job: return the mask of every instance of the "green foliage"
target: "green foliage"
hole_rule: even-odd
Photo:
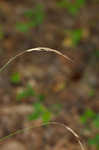
[[[41,118],[41,120],[45,123],[49,122],[52,118],[53,113],[54,114],[58,114],[59,113],[61,109],[61,105],[59,104],[54,104],[51,106],[49,107],[51,108],[48,108],[45,106],[44,105],[41,101],[38,100],[37,102],[33,104],[33,111],[28,117],[29,120],[36,120],[40,118]]]
[[[56,4],[59,4],[57,5],[63,8],[66,8],[69,13],[74,16],[75,15],[79,12],[80,8],[85,4],[85,0],[75,0],[75,2],[73,2],[69,0],[62,0],[60,1]]]
[[[93,120],[93,124],[95,127],[99,129],[99,114],[96,114],[95,118]]]
[[[31,86],[29,85],[26,87],[27,88],[17,94],[16,99],[19,100],[26,99],[30,97],[35,96],[35,92]]]
[[[22,100],[27,99],[31,97],[33,97],[37,100],[35,101],[37,102],[33,103],[33,111],[28,117],[29,120],[36,120],[40,118],[41,118],[41,119],[44,123],[50,121],[52,117],[53,112],[54,113],[56,114],[61,110],[61,106],[60,104],[56,104],[52,105],[49,109],[45,106],[44,105],[43,103],[45,99],[45,95],[44,94],[40,94],[36,93],[32,87],[33,86],[28,85],[28,86],[17,94],[16,99],[18,100]],[[15,81],[16,78],[15,77],[17,77],[17,73],[16,76],[14,75],[15,80],[14,78]]]
[[[97,150],[99,150],[99,134],[96,134],[96,136],[94,138],[88,139],[88,144],[91,145],[96,145]]]
[[[91,121],[93,126],[95,129],[99,129],[99,114],[95,113],[93,110],[89,109],[87,109],[81,117],[82,118],[80,118],[82,123],[86,125],[89,125],[89,123],[87,122]],[[90,145],[94,145],[98,148],[96,149],[99,149],[99,134],[96,134],[94,138],[89,138],[88,140],[88,144]],[[91,129],[90,126],[89,129]]]
[[[26,32],[30,29],[31,25],[29,22],[27,23],[16,23],[16,29],[20,31],[21,32]]]
[[[80,118],[82,123],[85,123],[83,124],[88,123],[86,122],[90,119],[92,119],[96,117],[96,115],[91,109],[87,109],[84,113]]]
[[[34,110],[33,113],[28,116],[28,119],[31,120],[35,120],[39,118],[41,118],[44,123],[50,121],[51,119],[51,114],[52,114],[42,103],[38,101],[39,102],[37,102],[34,104],[33,105]]]
[[[24,16],[28,19],[28,22],[25,23],[19,22],[16,24],[16,28],[20,31],[22,32],[26,32],[31,28],[39,25],[43,23],[44,17],[45,15],[43,5],[39,4],[32,10],[29,10],[24,12]]]
[[[70,35],[72,40],[72,44],[73,46],[77,46],[79,43],[82,37],[82,30],[80,29],[76,29],[72,31],[71,30]]]
[[[21,82],[21,78],[19,73],[17,72],[16,72],[12,74],[10,78],[11,83],[15,84],[19,84]]]
[[[24,13],[24,15],[32,20],[31,24],[35,26],[40,25],[43,21],[45,14],[44,15],[44,10],[43,5],[40,4],[36,6],[37,7],[33,9],[35,10],[29,10]]]
[[[37,94],[36,96],[38,100],[42,102],[43,101],[45,100],[45,95],[43,94]]]
[[[44,94],[36,94],[35,90],[33,89],[31,85],[27,85],[27,87],[18,93],[16,97],[18,99],[16,100],[28,99],[30,97],[34,97],[35,96],[37,100],[42,102],[43,100],[44,102],[45,98]],[[20,81],[19,78],[20,80],[19,75],[20,74],[14,74],[11,79],[13,82],[14,83],[18,82],[19,83],[18,81]]]
[[[52,112],[46,107],[44,106],[43,101],[45,100],[45,96],[42,94],[36,94],[32,87],[29,85],[24,89],[24,90],[18,93],[16,99],[17,97],[17,101],[18,100],[28,99],[29,97],[33,97],[37,99],[37,102],[33,104],[33,111],[28,117],[29,120],[35,120],[41,118],[44,123],[50,121],[52,116]]]
[[[82,38],[83,34],[83,30],[81,29],[76,29],[72,30],[69,30],[65,32],[68,34],[71,41],[71,45],[75,47],[76,46],[78,45]]]
[[[44,103],[45,98],[44,94],[39,94],[35,93],[34,89],[29,85],[24,89],[24,90],[18,93],[16,98],[18,99],[16,100],[21,100],[31,98],[29,97],[33,97],[35,98],[37,102],[33,103],[33,111],[28,117],[29,120],[36,120],[40,118],[41,118],[41,119],[44,123],[50,121],[52,117],[53,112],[54,114],[58,114],[61,109],[62,106],[60,104],[56,104],[52,105],[49,109],[45,106],[44,107],[43,101]]]

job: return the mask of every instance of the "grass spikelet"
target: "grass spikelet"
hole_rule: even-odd
[[[0,68],[0,72],[1,72],[12,62],[18,57],[26,53],[32,52],[35,51],[41,52],[39,51],[53,52],[63,57],[71,62],[73,62],[69,57],[63,54],[57,50],[45,47],[36,47],[38,48],[34,48],[26,50],[14,56],[10,59],[9,59],[7,63]]]

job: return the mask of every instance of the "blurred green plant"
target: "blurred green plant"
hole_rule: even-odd
[[[81,122],[85,125],[91,130],[89,123],[89,121],[90,121],[93,127],[93,128],[98,129],[99,129],[99,114],[94,112],[93,110],[89,109],[88,108],[80,118]],[[99,134],[96,134],[93,138],[89,138],[88,140],[88,144],[91,145],[95,145],[98,150],[99,148]]]
[[[24,12],[24,16],[29,20],[25,23],[19,22],[16,24],[16,29],[17,29],[22,32],[27,32],[30,28],[38,26],[43,23],[44,18],[45,14],[44,12],[44,8],[42,4],[38,4],[33,10],[29,10]]]
[[[71,46],[76,47],[80,42],[82,38],[83,34],[83,30],[78,28],[79,29],[72,29],[67,31],[66,29],[65,33],[68,35],[68,39],[69,38],[71,42]]]
[[[69,13],[74,16],[79,12],[80,8],[84,6],[86,1],[87,0],[77,0],[73,1],[67,0],[62,0],[58,2],[57,1],[57,5],[63,8],[66,8]]]
[[[29,98],[33,96],[35,96],[35,92],[33,88],[31,87],[33,86],[27,85],[27,87],[23,90],[18,93],[16,97],[17,100],[21,100]]]
[[[28,117],[29,120],[36,120],[40,118],[42,118],[40,119],[44,122],[42,123],[47,123],[48,122],[52,119],[52,115],[55,114],[56,115],[60,112],[62,107],[61,106],[60,104],[54,104],[51,106],[49,107],[51,108],[48,108],[45,106],[44,105],[41,101],[38,100],[37,102],[33,104],[33,111]]]
[[[88,139],[88,144],[91,145],[95,145],[97,149],[98,150],[99,150],[99,133],[97,134],[96,134],[94,138],[92,138]]]
[[[72,39],[72,45],[77,46],[79,43],[82,37],[82,33],[83,33],[82,29],[76,29],[72,31],[70,31],[71,41]]]
[[[37,94],[36,96],[38,100],[42,102],[43,101],[45,100],[45,95],[43,94]]]
[[[48,108],[47,108],[39,101],[33,104],[33,109],[34,109],[33,113],[28,116],[28,119],[31,120],[35,120],[41,118],[44,123],[49,122],[51,119],[52,112],[49,111]]]
[[[14,84],[19,84],[21,82],[21,78],[19,73],[17,72],[16,72],[12,74],[10,78],[10,82]]]
[[[34,89],[33,90],[32,86],[28,85],[28,86],[17,94],[16,99],[18,100],[22,100],[27,99],[31,97],[33,97],[37,100],[35,101],[37,102],[33,103],[33,111],[28,117],[29,120],[36,120],[40,118],[41,118],[41,120],[45,123],[51,120],[52,118],[52,114],[57,114],[61,111],[62,105],[60,104],[54,104],[48,109],[45,105],[44,107],[43,101],[44,103],[45,98],[44,94],[40,94],[36,93]]]
[[[88,120],[92,119],[92,120],[96,117],[96,113],[92,110],[91,109],[87,109],[83,114],[84,115],[81,115],[80,119],[83,124],[85,124],[89,121]]]

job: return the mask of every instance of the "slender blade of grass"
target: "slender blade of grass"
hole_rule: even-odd
[[[60,126],[64,128],[68,131],[76,138],[81,149],[81,150],[85,150],[85,148],[83,144],[80,139],[79,135],[72,129],[68,126],[62,123],[57,122],[53,121],[52,122],[48,122],[39,124],[40,125],[33,126],[18,130],[17,131],[10,134],[9,135],[2,138],[0,138],[0,142],[2,142],[10,137],[11,137],[18,134],[22,133],[31,129],[43,127],[42,126],[52,125],[56,125]]]
[[[0,73],[1,72],[12,62],[18,57],[26,53],[34,51],[40,51],[38,52],[42,51],[53,52],[61,56],[63,56],[63,57],[71,62],[73,62],[69,57],[63,54],[57,50],[45,47],[36,47],[38,48],[34,48],[26,50],[14,56],[10,59],[9,59],[7,63],[3,65],[0,69]]]

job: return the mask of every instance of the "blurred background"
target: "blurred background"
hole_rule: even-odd
[[[64,123],[76,131],[80,136],[82,140],[90,150],[99,150],[99,0],[26,0],[0,0],[0,68],[13,56],[27,49],[42,46],[56,49],[68,56],[73,60],[73,63],[53,53],[48,52],[32,52],[26,55],[20,57],[13,61],[4,71],[0,72],[0,138],[4,137],[17,130],[32,126],[39,125],[39,123],[46,123],[49,121],[56,121],[62,123]],[[0,143],[0,150],[67,150],[65,149],[74,150],[81,150],[75,138],[61,127],[53,125],[47,125],[49,126],[33,129],[9,138]]]

